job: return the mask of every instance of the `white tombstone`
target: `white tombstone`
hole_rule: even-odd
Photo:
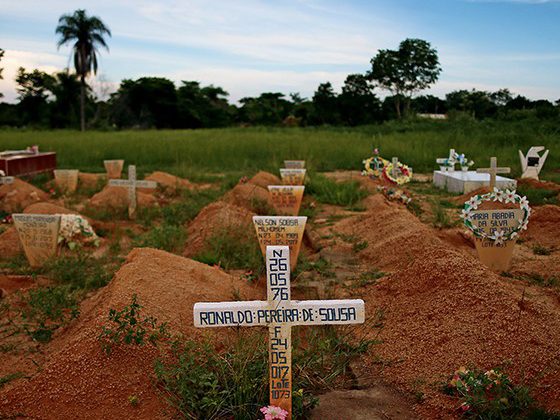
[[[521,162],[522,172],[521,178],[529,178],[539,180],[539,175],[549,153],[549,150],[546,150],[544,154],[540,157],[539,153],[546,149],[542,146],[534,146],[529,149],[525,157],[520,149],[519,151],[520,161]]]

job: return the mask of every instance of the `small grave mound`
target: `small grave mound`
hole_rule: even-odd
[[[23,252],[23,249],[16,229],[12,226],[7,229],[7,230],[0,234],[0,259],[9,259],[14,257],[18,255]]]
[[[280,178],[268,172],[260,171],[250,179],[248,183],[259,186],[265,189],[270,185],[282,185]]]
[[[28,206],[24,209],[23,213],[30,214],[42,214],[46,215],[65,214],[73,214],[78,215],[79,213],[73,210],[68,209],[51,203],[45,202],[41,202],[39,203],[35,203]]]
[[[48,361],[41,372],[29,380],[22,379],[0,397],[3,415],[22,414],[35,418],[45,418],[45,413],[56,413],[56,419],[93,418],[134,418],[151,419],[172,417],[161,394],[153,385],[154,375],[153,365],[159,351],[148,343],[143,346],[121,345],[113,348],[111,355],[107,356],[102,350],[98,337],[102,326],[106,325],[108,311],[112,308],[119,310],[131,303],[132,295],[136,294],[144,315],[157,317],[158,323],[169,322],[169,331],[191,337],[202,333],[196,331],[193,324],[193,306],[195,302],[232,300],[234,290],[239,290],[243,299],[263,299],[256,289],[218,269],[162,251],[148,248],[133,250],[108,286],[82,303],[80,318],[58,335],[51,344]],[[129,402],[130,395],[138,398],[138,406]]]
[[[97,189],[101,182],[106,183],[106,174],[89,173],[79,172],[78,176],[79,182],[79,187],[86,189]]]
[[[13,184],[0,185],[0,211],[11,213],[19,212],[31,204],[42,201],[47,201],[49,198],[49,194],[30,184],[15,177]]]
[[[471,199],[473,197],[477,195],[482,195],[490,192],[490,188],[488,187],[482,187],[468,193],[455,197],[450,200],[451,201],[455,204],[460,205]]]
[[[128,188],[110,186],[106,186],[103,190],[96,194],[89,200],[89,204],[93,207],[102,208],[119,211],[128,208],[129,201],[128,194]],[[153,195],[138,191],[137,192],[137,202],[139,207],[147,207],[157,205],[157,200]]]
[[[518,187],[527,187],[537,189],[544,189],[552,191],[556,191],[560,192],[560,184],[548,181],[537,180],[529,178],[518,179]]]
[[[231,190],[223,196],[222,200],[230,204],[242,207],[255,213],[265,215],[271,213],[273,207],[268,190],[257,185],[249,183],[242,183],[237,185]]]
[[[527,231],[522,236],[525,240],[536,243],[544,246],[556,248],[556,249],[560,248],[560,207],[553,205],[545,205],[534,208],[530,217]]]
[[[187,189],[189,190],[194,189],[194,185],[187,180],[173,175],[165,172],[157,171],[149,175],[145,180],[157,182],[159,187],[162,187],[163,189],[173,193],[181,189]]]
[[[185,250],[183,256],[195,256],[205,248],[207,241],[215,235],[228,230],[241,228],[248,231],[254,232],[254,228],[252,224],[252,219],[253,213],[244,208],[227,203],[223,201],[219,201],[209,205],[202,209],[198,215],[189,225],[187,230],[188,238]]]

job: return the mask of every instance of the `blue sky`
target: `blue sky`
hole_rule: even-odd
[[[396,48],[404,38],[421,38],[429,41],[438,50],[443,70],[440,80],[428,93],[441,96],[452,90],[473,88],[492,90],[506,87],[514,92],[533,98],[560,99],[560,0],[353,0],[344,2],[331,0],[123,0],[0,0],[0,47],[7,51],[0,65],[5,68],[0,90],[8,101],[14,101],[17,95],[13,78],[18,67],[37,68],[51,72],[69,65],[70,47],[56,48],[55,29],[59,15],[81,8],[102,18],[114,34],[109,40],[110,52],[101,51],[99,73],[90,82],[98,96],[105,96],[116,89],[121,79],[145,76],[163,76],[178,82],[182,80],[197,80],[204,84],[215,84],[225,88],[233,101],[266,91],[297,92],[309,98],[319,83],[330,80],[338,91],[348,73],[367,72],[370,60],[380,48]]]

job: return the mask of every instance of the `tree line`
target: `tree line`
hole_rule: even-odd
[[[71,14],[61,16],[55,31],[59,37],[57,47],[72,43],[73,72],[68,69],[51,74],[36,69],[30,70],[19,68],[16,78],[18,100],[16,104],[0,103],[0,126],[48,128],[115,129],[138,128],[210,128],[247,125],[282,126],[314,126],[318,125],[353,126],[370,124],[422,114],[446,114],[476,119],[495,118],[557,118],[560,114],[560,99],[555,103],[545,100],[534,101],[505,89],[494,92],[475,90],[460,90],[451,92],[443,99],[430,95],[417,95],[437,81],[441,72],[437,50],[426,41],[418,39],[406,39],[394,50],[379,50],[370,62],[371,69],[363,74],[348,74],[340,92],[336,92],[330,82],[320,83],[311,98],[303,98],[298,92],[287,95],[277,92],[265,92],[256,97],[244,97],[236,105],[228,102],[228,93],[221,87],[212,85],[204,86],[196,81],[182,81],[178,86],[171,80],[160,77],[143,77],[135,80],[127,79],[121,81],[119,88],[105,100],[98,99],[87,82],[87,77],[97,72],[97,55],[100,47],[108,50],[106,38],[111,36],[110,30],[98,17],[88,16],[85,10],[78,10]],[[380,89],[390,94],[382,99],[375,89]],[[0,61],[5,52],[0,49]]]

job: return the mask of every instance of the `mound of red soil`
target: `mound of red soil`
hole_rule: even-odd
[[[156,317],[159,322],[168,322],[172,332],[192,336],[198,333],[193,326],[193,306],[195,302],[231,300],[233,291],[239,289],[244,299],[263,299],[262,295],[244,282],[216,269],[203,264],[158,250],[145,248],[133,250],[110,284],[82,304],[80,318],[56,337],[51,345],[51,353],[43,370],[29,380],[21,379],[0,396],[0,403],[2,415],[24,414],[29,417],[41,419],[53,418],[60,419],[90,418],[121,419],[156,419],[173,417],[161,394],[153,385],[153,364],[159,350],[148,344],[143,346],[123,345],[114,348],[109,357],[102,351],[98,338],[102,326],[106,324],[109,308],[120,309],[130,304],[133,293],[137,295],[144,314]],[[127,399],[131,396],[138,397],[138,406],[133,406]]]
[[[78,178],[79,180],[79,185],[81,188],[92,189],[97,189],[101,182],[106,182],[106,174],[89,173],[79,172]]]
[[[380,360],[384,360],[382,373],[386,380],[409,392],[424,391],[425,401],[416,408],[424,418],[450,418],[458,402],[442,394],[437,383],[443,383],[459,366],[476,366],[482,369],[504,366],[506,372],[516,382],[530,383],[534,396],[549,409],[560,409],[560,388],[558,382],[560,367],[557,363],[560,345],[560,313],[557,299],[542,299],[538,288],[527,293],[522,303],[523,285],[517,285],[487,269],[471,253],[453,249],[435,236],[434,232],[407,211],[392,203],[387,203],[375,196],[368,199],[369,212],[356,223],[349,219],[340,221],[334,229],[368,242],[368,247],[359,254],[364,264],[386,271],[397,270],[383,279],[377,285],[366,288],[361,295],[366,302],[366,311],[371,318],[380,309],[383,314],[383,328],[379,337],[382,343],[374,348],[375,359],[368,360],[366,369],[375,369]]]
[[[270,185],[282,185],[280,178],[268,172],[260,171],[248,181],[248,183],[259,186],[265,189]]]
[[[17,231],[14,227],[10,227],[0,235],[0,259],[9,259],[14,257],[18,255],[23,252],[23,250]]]
[[[241,228],[254,231],[252,224],[252,217],[254,214],[247,209],[227,203],[223,201],[219,201],[209,205],[202,209],[198,215],[189,225],[187,230],[188,236],[186,247],[183,256],[194,256],[204,249],[207,240],[216,234],[225,231],[229,229],[243,227]]]
[[[453,198],[449,200],[456,204],[463,204],[467,201],[469,200],[473,197],[477,195],[482,195],[490,192],[490,191],[489,187],[482,187],[467,193]]]
[[[187,180],[173,175],[165,172],[156,171],[151,174],[144,179],[152,181],[159,183],[157,184],[165,190],[174,193],[178,190],[183,189],[188,189],[190,190],[194,188],[194,185]]]
[[[16,177],[13,183],[0,186],[0,211],[11,213],[18,212],[31,204],[37,202],[49,200],[49,194],[30,184],[17,178]]]
[[[27,214],[42,214],[46,215],[63,214],[73,214],[78,215],[79,213],[73,210],[70,210],[61,206],[60,206],[46,202],[39,202],[41,203],[36,203],[29,206],[25,208],[23,212]]]
[[[257,185],[249,183],[235,185],[235,187],[223,196],[222,200],[226,202],[246,209],[258,214],[270,214],[272,207],[272,202],[268,190]]]
[[[543,189],[560,192],[560,184],[548,181],[543,181],[527,178],[517,179],[518,187],[524,186],[536,189]]]
[[[527,232],[524,233],[522,237],[528,241],[540,244],[544,246],[551,247],[560,248],[560,207],[553,205],[546,205],[534,208],[530,217]]]
[[[128,189],[120,187],[106,186],[103,190],[96,194],[90,199],[89,203],[92,207],[109,209],[112,210],[120,210],[128,208]],[[137,202],[139,207],[145,207],[157,205],[157,199],[152,195],[137,191]]]

